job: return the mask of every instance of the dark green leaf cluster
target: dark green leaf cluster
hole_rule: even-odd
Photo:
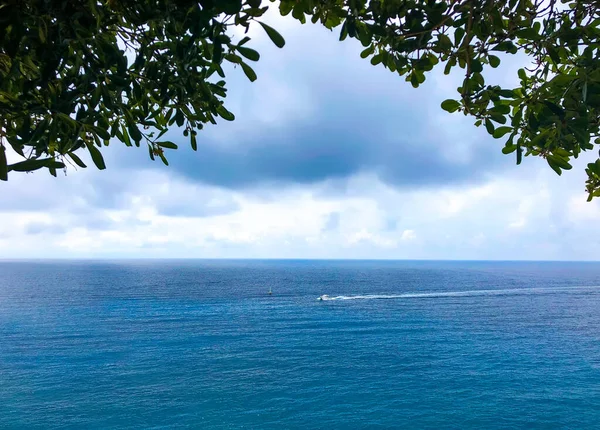
[[[220,118],[230,121],[235,117],[223,104],[226,93],[223,65],[225,61],[239,66],[250,80],[256,80],[256,74],[247,61],[258,61],[259,53],[247,46],[249,37],[234,41],[230,31],[233,26],[247,28],[267,11],[260,0],[136,0],[5,0],[0,3],[0,179],[6,180],[10,171],[20,172],[46,168],[54,175],[69,162],[83,168],[85,164],[75,152],[87,150],[97,168],[104,169],[105,165],[100,149],[114,138],[129,146],[146,145],[152,159],[158,157],[167,165],[164,149],[176,149],[178,145],[162,139],[169,127],[175,124],[184,129],[193,149],[197,148],[197,131]],[[7,144],[22,157],[22,161],[8,165],[6,158]],[[260,23],[276,45],[283,46],[283,39],[273,28]]]
[[[542,156],[556,173],[571,169],[570,159],[599,144],[600,86],[600,3],[596,0],[449,0],[443,1],[413,0],[281,0],[280,5],[281,14],[290,14],[304,23],[307,16],[331,29],[340,25],[340,39],[356,38],[365,46],[361,56],[405,77],[416,88],[425,81],[425,74],[438,65],[443,66],[445,75],[457,67],[463,70],[464,78],[458,90],[457,100],[445,100],[441,107],[448,112],[460,112],[474,117],[476,126],[483,125],[494,138],[506,138],[504,153],[515,153],[518,165],[524,155]],[[531,61],[532,68],[519,70],[520,85],[516,88],[505,88],[487,83],[484,75],[487,68],[500,67],[502,55],[525,53]],[[589,199],[600,196],[600,161],[587,165]]]

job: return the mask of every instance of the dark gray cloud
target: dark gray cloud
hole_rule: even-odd
[[[443,99],[456,94],[453,81],[445,90],[437,86],[432,75],[420,89],[414,89],[400,77],[382,68],[376,68],[359,58],[360,46],[356,43],[339,44],[335,35],[318,27],[305,26],[285,34],[287,44],[284,50],[273,48],[270,43],[260,47],[262,59],[254,66],[260,79],[250,84],[239,70],[228,70],[228,107],[237,114],[235,123],[222,122],[199,133],[197,153],[190,150],[188,141],[177,129],[169,133],[171,139],[180,145],[179,151],[168,151],[169,167],[149,161],[145,150],[127,149],[120,152],[107,164],[120,167],[160,169],[194,182],[234,189],[243,189],[273,185],[310,184],[328,180],[342,180],[363,172],[375,173],[385,182],[395,187],[438,187],[479,181],[512,162],[500,152],[501,144],[464,121],[459,115],[451,116],[441,111],[439,104]],[[473,140],[476,136],[481,140],[462,149],[455,133],[448,133],[443,127],[467,130],[459,139]],[[456,147],[457,152],[464,152],[461,159],[447,156]],[[439,74],[444,85],[453,78]],[[275,117],[277,121],[263,121],[271,115]],[[438,116],[445,119],[444,125],[438,124]],[[107,196],[109,202],[116,197]]]
[[[349,140],[346,136],[335,130],[327,130],[327,126],[318,125],[315,129],[307,128],[296,128],[284,133],[274,131],[260,138],[260,142],[240,142],[236,148],[227,148],[209,144],[200,146],[197,155],[182,152],[171,155],[170,160],[173,167],[178,173],[191,180],[231,188],[247,188],[263,183],[279,182],[284,183],[313,183],[330,178],[347,177],[360,171],[363,166],[363,159],[371,156],[367,146],[359,145],[356,140]]]
[[[239,135],[233,143],[224,145],[205,138],[196,153],[188,149],[188,143],[180,138],[181,150],[169,154],[170,168],[187,179],[197,182],[236,189],[271,183],[308,184],[331,179],[347,178],[361,172],[373,172],[386,182],[396,187],[410,187],[450,185],[480,180],[492,171],[506,165],[506,157],[502,157],[498,147],[486,139],[467,150],[466,160],[458,161],[447,156],[455,142],[450,141],[441,133],[437,140],[431,137],[431,123],[402,106],[386,105],[376,108],[368,103],[347,100],[335,94],[332,99],[325,99],[316,114],[310,118],[290,123],[286,128],[274,127],[262,129],[260,134],[255,132],[250,136]],[[482,135],[475,128],[472,135]]]

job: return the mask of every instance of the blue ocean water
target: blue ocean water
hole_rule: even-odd
[[[163,427],[222,428],[598,428],[600,424],[600,263],[299,261],[189,261],[53,262],[0,262],[0,428],[159,428]],[[324,293],[330,300],[316,301]]]

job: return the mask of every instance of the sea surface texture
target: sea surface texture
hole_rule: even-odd
[[[267,429],[488,428],[600,428],[600,263],[300,261],[187,261],[59,262],[0,262],[0,429],[71,428],[133,428]],[[329,300],[316,300],[325,293]]]

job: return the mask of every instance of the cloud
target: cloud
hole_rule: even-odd
[[[415,90],[399,76],[359,58],[360,44],[355,41],[340,43],[335,35],[319,26],[304,25],[285,19],[277,19],[276,26],[281,29],[287,41],[285,49],[276,49],[259,28],[255,34],[262,59],[254,66],[260,78],[254,83],[248,82],[240,70],[228,69],[229,94],[226,105],[238,116],[234,123],[222,122],[216,127],[208,127],[200,133],[197,152],[190,151],[188,140],[175,130],[168,137],[180,145],[180,151],[169,151],[170,170],[191,182],[235,189],[301,184],[309,185],[332,179],[344,180],[358,174],[373,173],[383,181],[397,187],[419,187],[442,186],[485,180],[493,173],[504,169],[514,162],[500,154],[501,146],[481,129],[474,128],[471,120],[458,115],[450,115],[440,109],[439,103],[446,98],[455,96],[460,77],[442,75],[440,70],[432,75],[423,87]],[[109,166],[141,168],[149,163],[145,151],[120,150],[109,162]]]
[[[340,222],[340,213],[336,212],[332,212],[334,213],[330,213],[323,227],[322,231],[327,232],[335,231],[339,228]]]
[[[96,208],[94,222],[65,208],[48,212],[7,212],[0,215],[3,228],[0,232],[0,249],[3,257],[75,256],[82,257],[250,257],[352,258],[517,259],[591,259],[600,251],[598,218],[599,204],[578,205],[570,190],[573,183],[581,178],[554,178],[541,171],[536,178],[500,177],[480,185],[468,185],[429,193],[395,188],[370,175],[355,176],[348,184],[349,193],[337,195],[321,192],[325,184],[282,189],[278,199],[265,199],[259,194],[204,187],[197,189],[198,195],[217,196],[226,192],[236,204],[231,210],[207,215],[205,211],[185,216],[167,214],[159,210],[164,191],[153,184],[162,183],[173,197],[171,205],[185,205],[190,187],[195,185],[175,177],[154,172],[146,172],[147,187],[130,193],[132,197],[120,209]],[[510,225],[523,219],[520,229]]]
[[[67,231],[65,227],[54,224],[50,222],[33,222],[26,224],[24,229],[24,233],[28,235],[37,235],[45,233],[58,234],[63,233]]]
[[[317,27],[300,26],[285,19],[274,24],[287,37],[286,49],[276,50],[260,32],[256,33],[261,60],[255,67],[260,79],[251,85],[237,69],[231,78],[228,106],[238,117],[234,123],[223,122],[200,133],[198,153],[191,151],[176,129],[168,134],[182,149],[169,152],[170,167],[149,161],[145,150],[111,145],[105,152],[107,171],[69,169],[67,177],[53,178],[44,173],[11,175],[8,183],[0,184],[0,258],[53,257],[360,258],[449,259],[596,259],[600,252],[600,202],[585,203],[583,168],[587,160],[577,160],[573,170],[558,177],[540,160],[526,158],[521,166],[499,152],[501,144],[473,126],[468,118],[440,111],[439,102],[454,95],[458,78],[431,75],[424,87],[415,90],[398,77],[359,58],[360,45],[337,42],[337,36]],[[496,71],[492,78],[510,84],[510,78]]]
[[[412,230],[408,229],[403,231],[401,236],[401,240],[403,240],[407,241],[416,239],[416,233]]]

